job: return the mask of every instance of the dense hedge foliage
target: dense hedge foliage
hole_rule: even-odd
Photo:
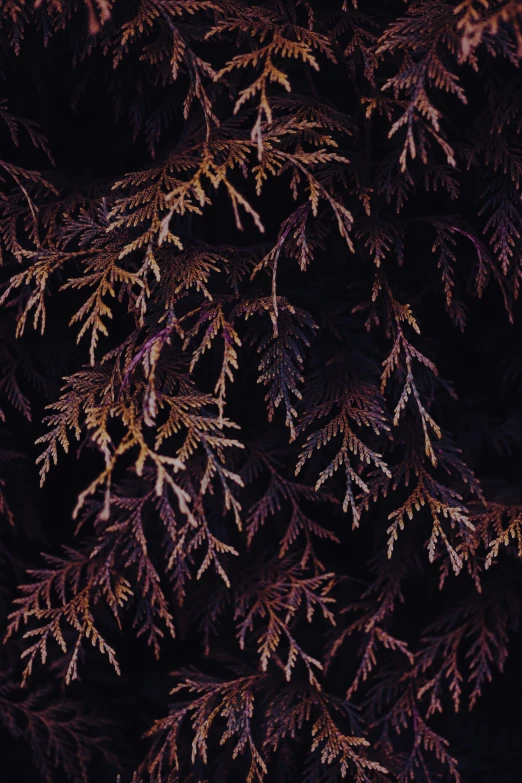
[[[3,0],[0,11],[0,236],[2,245],[0,335],[0,626],[0,770],[2,780],[146,783],[298,783],[520,780],[520,612],[522,608],[522,445],[520,329],[522,128],[522,4],[513,0],[378,0],[366,3],[332,0]]]

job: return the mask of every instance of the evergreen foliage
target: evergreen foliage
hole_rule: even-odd
[[[333,0],[4,0],[0,9],[0,399],[0,731],[2,780],[145,783],[509,782],[520,768],[517,657],[522,599],[522,446],[520,333],[522,128],[522,3],[512,0],[377,0],[366,3]],[[513,699],[500,718],[496,693]]]

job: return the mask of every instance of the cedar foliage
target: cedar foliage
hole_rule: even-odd
[[[1,768],[6,780],[32,780],[190,782],[507,781],[518,763],[516,702],[500,716],[491,681],[516,689],[522,553],[520,332],[522,124],[522,5],[511,0],[388,0],[372,3],[305,0],[5,0],[0,10],[1,137],[0,490],[0,613],[4,638],[0,653]]]

